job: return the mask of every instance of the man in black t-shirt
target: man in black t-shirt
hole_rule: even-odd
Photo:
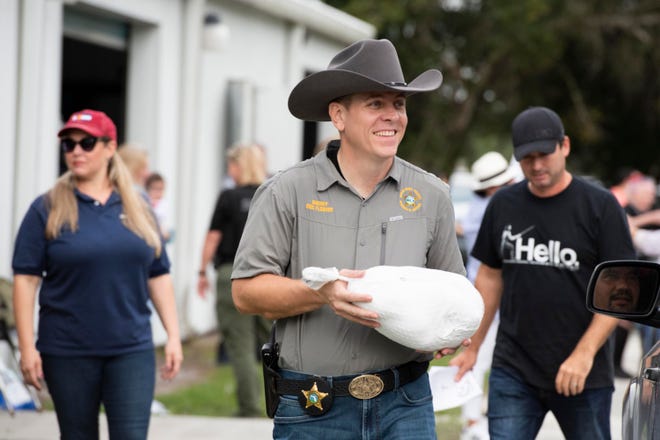
[[[545,107],[533,107],[522,112],[513,120],[512,131],[515,157],[519,161],[526,180],[497,192],[488,206],[472,253],[482,263],[474,283],[483,296],[486,308],[483,321],[472,342],[452,363],[459,366],[458,378],[473,366],[481,343],[498,307],[501,313],[489,384],[489,432],[492,439],[531,439],[536,436],[548,410],[553,412],[567,439],[608,439],[613,379],[612,351],[607,339],[618,321],[610,317],[592,314],[585,307],[586,286],[594,267],[603,260],[634,258],[634,252],[624,213],[615,198],[607,191],[574,176],[566,170],[566,160],[570,152],[570,141],[557,114]]]

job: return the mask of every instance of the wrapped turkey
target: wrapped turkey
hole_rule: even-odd
[[[317,289],[327,282],[340,279],[348,282],[347,289],[352,292],[372,295],[372,301],[367,303],[355,303],[361,307],[378,313],[380,326],[376,330],[388,338],[402,345],[421,351],[430,351],[459,346],[463,340],[472,336],[478,328],[484,312],[482,297],[466,277],[447,271],[409,266],[376,266],[366,270],[363,278],[350,278],[341,276],[336,268],[307,267],[303,271],[303,281],[313,289]]]

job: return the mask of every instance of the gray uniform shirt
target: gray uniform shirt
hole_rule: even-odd
[[[254,196],[242,238],[234,262],[233,279],[253,277],[265,273],[301,278],[302,269],[309,266],[363,269],[379,265],[427,267],[465,274],[455,232],[454,215],[447,185],[438,178],[397,157],[388,175],[365,200],[344,180],[325,152],[277,174],[262,185]],[[312,312],[277,320],[277,338],[280,344],[280,368],[325,376],[343,375],[385,369],[414,360],[426,360],[432,358],[430,353],[420,353],[389,340],[373,329],[354,323],[336,315],[328,305]]]

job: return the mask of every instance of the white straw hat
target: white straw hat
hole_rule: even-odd
[[[514,174],[505,158],[499,152],[488,152],[475,161],[471,168],[471,172],[476,182],[474,191],[480,191],[491,187],[504,185],[515,178]]]

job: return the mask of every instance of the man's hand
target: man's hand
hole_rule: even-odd
[[[460,381],[464,374],[471,370],[474,366],[476,362],[478,353],[478,347],[472,346],[468,344],[464,350],[449,361],[449,366],[458,366],[458,371],[454,379],[456,382]]]
[[[461,345],[451,348],[445,348],[438,350],[435,356],[435,359],[439,359],[445,356],[451,355],[455,353],[456,351],[462,347],[469,347],[471,344],[471,340],[472,339],[468,338],[464,340],[463,340],[461,344]]]
[[[445,356],[451,355],[453,354],[462,347],[468,347],[471,343],[470,337],[462,341],[461,345],[456,347],[439,349],[436,351],[415,350],[420,353],[435,353],[434,356],[435,359],[440,359]]]
[[[366,310],[354,304],[356,302],[371,302],[372,298],[369,294],[354,293],[347,290],[347,282],[342,280],[336,280],[325,284],[316,291],[332,309],[337,315],[349,320],[371,328],[375,328],[379,327],[378,318],[378,314],[372,311]],[[359,278],[363,276],[366,271],[342,269],[339,273],[340,275],[351,278]]]
[[[201,270],[198,275],[197,291],[199,296],[204,299],[209,288],[209,283],[206,275],[201,273],[203,272]]]
[[[593,366],[593,357],[577,352],[573,352],[560,366],[555,381],[556,391],[560,394],[569,397],[582,393],[585,385],[586,379]]]

